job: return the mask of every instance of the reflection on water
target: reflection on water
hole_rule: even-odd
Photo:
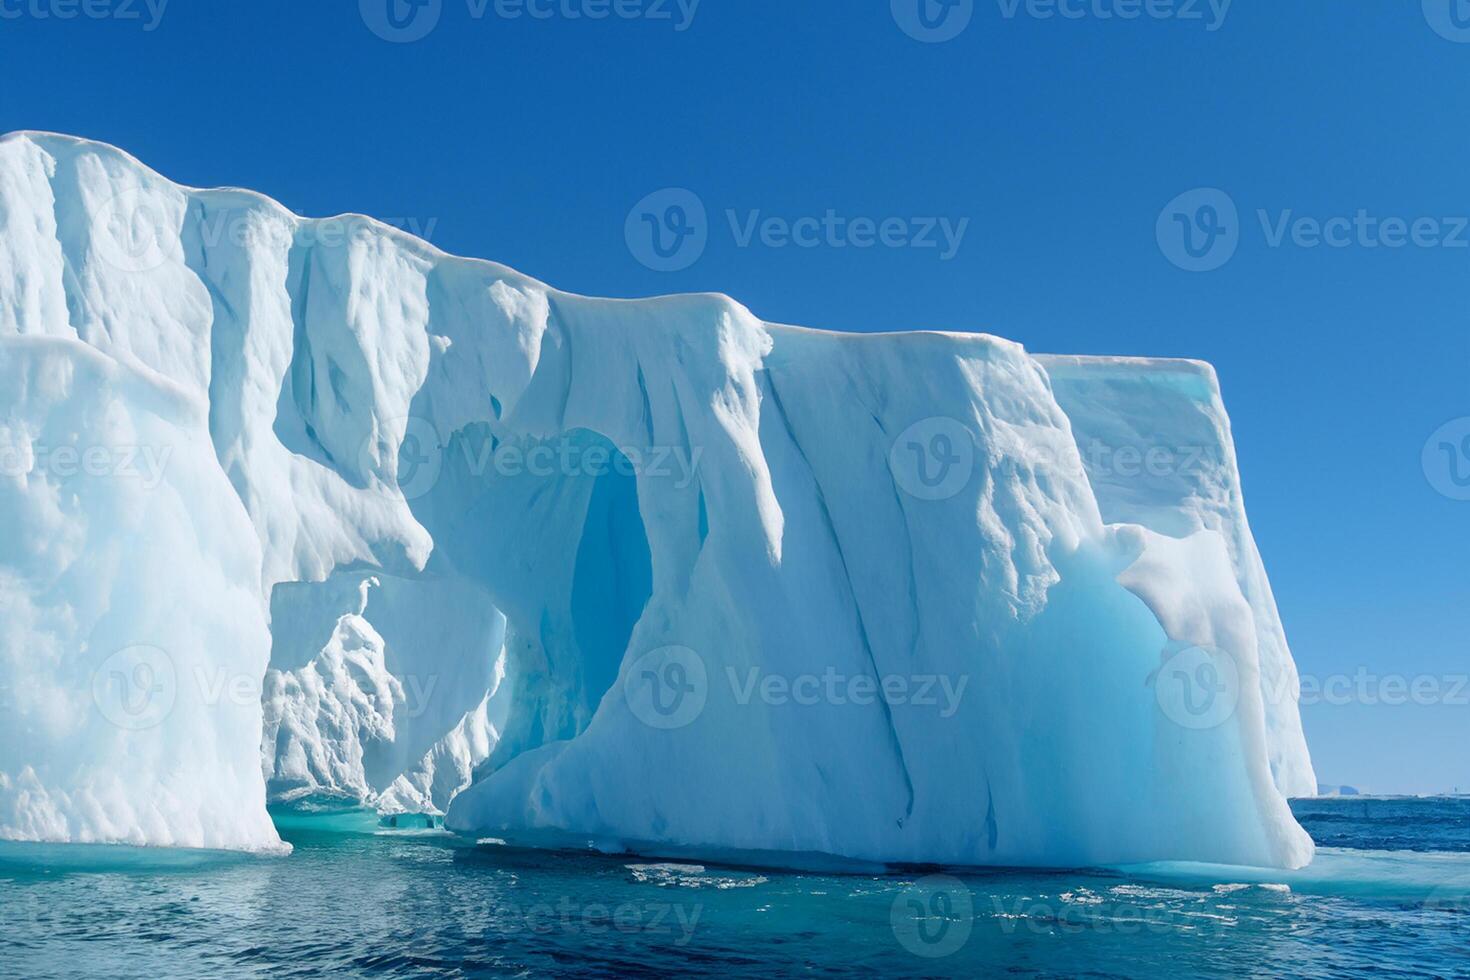
[[[1465,801],[1333,801],[1299,804],[1307,829],[1341,845],[1325,849],[1313,867],[1296,873],[1159,865],[1114,872],[921,873],[889,876],[801,874],[528,850],[462,840],[428,827],[386,828],[371,813],[278,814],[282,834],[296,847],[290,858],[268,858],[104,848],[0,847],[0,974],[28,977],[117,977],[470,976],[542,973],[602,976],[670,974],[764,975],[881,973],[937,975],[1102,973],[1135,976],[1295,974],[1322,976],[1408,968],[1445,975],[1470,973],[1470,849],[1464,846]],[[1389,853],[1375,844],[1406,837],[1423,846]]]

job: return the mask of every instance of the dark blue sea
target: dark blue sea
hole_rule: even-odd
[[[1105,871],[914,872],[898,874],[811,874],[515,849],[496,842],[463,840],[426,826],[383,827],[375,816],[359,812],[278,811],[277,824],[295,851],[284,859],[102,847],[0,846],[0,976],[145,978],[509,976],[944,976],[1241,977],[1470,976],[1470,799],[1342,799],[1299,801],[1294,809],[1321,849],[1311,868],[1289,873],[1194,865],[1160,865]]]

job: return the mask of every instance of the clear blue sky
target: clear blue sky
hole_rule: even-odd
[[[0,0],[0,129],[45,128],[113,142],[185,184],[251,186],[310,216],[352,211],[412,221],[447,251],[496,259],[568,290],[613,297],[708,289],[730,293],[766,319],[854,331],[926,328],[993,331],[1037,351],[1190,356],[1216,364],[1232,411],[1251,515],[1301,669],[1309,675],[1434,676],[1448,693],[1470,667],[1470,505],[1435,492],[1420,460],[1427,440],[1445,422],[1470,415],[1470,247],[1383,246],[1383,234],[1335,227],[1346,247],[1273,245],[1256,212],[1314,218],[1437,219],[1418,236],[1470,242],[1454,218],[1470,215],[1470,42],[1470,4],[1462,0],[1379,2],[1237,0],[1220,20],[1220,0],[1150,0],[1155,11],[1198,15],[1122,19],[1130,0],[1068,0],[1069,18],[1008,0],[969,0],[941,23],[938,0],[927,11],[943,33],[971,20],[952,41],[925,44],[915,9],[895,15],[888,0],[702,0],[689,24],[677,0],[604,0],[604,9],[644,14],[593,20],[599,0],[535,0],[550,19],[498,16],[495,0],[441,0],[436,28],[415,43],[390,43],[384,0],[170,0],[156,24],[146,0],[85,0],[96,17],[60,18],[83,0]],[[1311,705],[1305,716],[1321,779],[1389,791],[1470,790],[1470,689],[1444,705]],[[740,246],[724,213],[765,216],[970,219],[957,255],[944,261],[939,249]],[[687,187],[709,208],[709,245],[695,264],[675,273],[647,269],[624,241],[633,204],[664,187]],[[1233,257],[1215,272],[1186,272],[1170,262],[1157,234],[1161,210],[1178,195],[1199,187],[1222,189],[1240,212]],[[1210,222],[1197,197],[1178,209],[1199,237]]]

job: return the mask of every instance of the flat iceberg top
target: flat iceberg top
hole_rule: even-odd
[[[506,839],[574,838],[654,853],[827,855],[842,861],[1076,866],[1174,860],[1298,867],[1312,852],[1282,797],[1315,786],[1296,710],[1295,671],[1245,516],[1230,431],[1212,369],[1197,362],[1038,357],[999,337],[933,332],[854,335],[767,324],[724,295],[605,301],[557,291],[495,263],[458,258],[361,215],[307,220],[250,191],[180,188],[113,147],[42,133],[0,137],[0,503],[17,534],[0,543],[0,679],[12,702],[0,716],[0,839],[273,847],[265,801],[320,793],[398,811],[444,812],[451,830]]]

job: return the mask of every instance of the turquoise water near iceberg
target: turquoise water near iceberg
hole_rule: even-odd
[[[1294,873],[1171,864],[1104,871],[913,872],[902,874],[805,874],[520,849],[457,838],[413,819],[389,829],[365,812],[277,812],[278,826],[295,851],[285,859],[123,848],[0,845],[0,975],[24,977],[287,977],[781,975],[1061,976],[1470,976],[1470,800],[1338,800],[1297,802],[1297,815],[1323,847],[1312,867]]]

